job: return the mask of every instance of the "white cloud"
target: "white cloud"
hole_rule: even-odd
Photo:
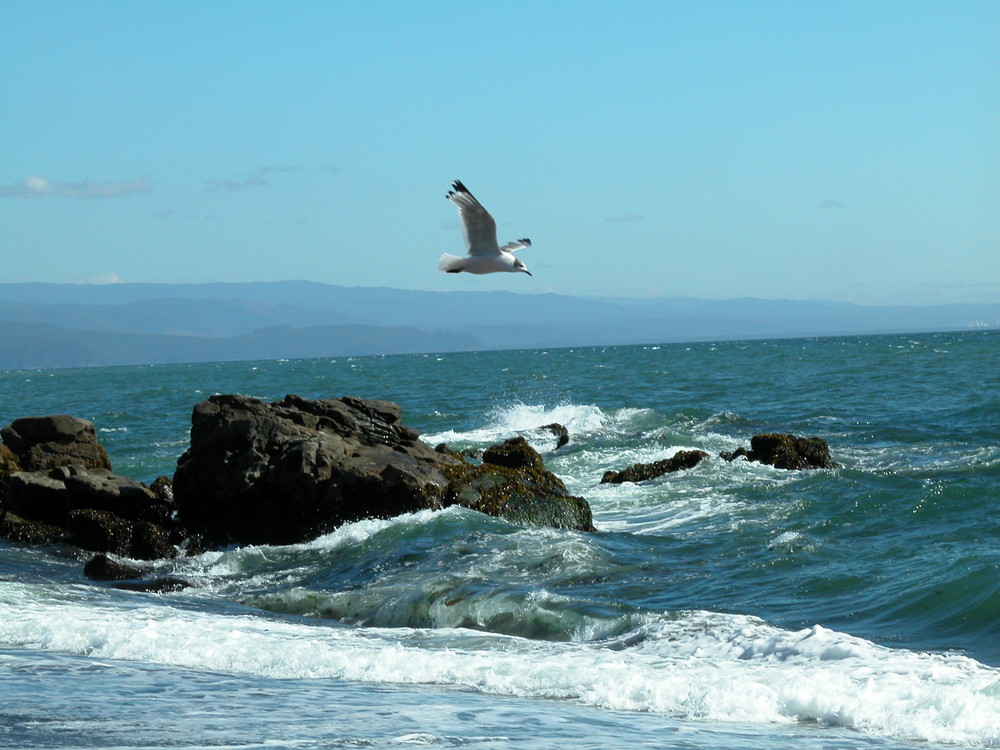
[[[55,182],[39,175],[30,175],[20,182],[10,185],[0,186],[0,197],[19,197],[30,198],[53,197],[69,197],[91,199],[121,197],[137,193],[148,193],[153,189],[150,177],[141,177],[133,180],[121,181],[96,182],[89,180],[78,182]]]

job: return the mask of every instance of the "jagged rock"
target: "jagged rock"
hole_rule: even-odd
[[[569,440],[569,433],[567,428],[561,424],[557,423],[552,423],[541,427],[540,429],[549,431],[556,436],[557,440],[556,450],[567,444]]]
[[[741,457],[748,460],[768,464],[782,469],[795,470],[818,468],[835,468],[839,465],[831,459],[828,444],[819,437],[804,438],[789,434],[776,433],[756,434],[751,439],[751,447],[749,451],[741,447],[734,451],[721,453],[720,457],[730,462]]]
[[[670,472],[692,468],[709,456],[703,450],[680,451],[670,458],[647,464],[643,463],[637,463],[619,472],[611,471],[605,472],[600,483],[640,482],[648,480]]]
[[[195,405],[192,417],[191,446],[179,460],[173,486],[180,521],[214,543],[290,543],[308,540],[348,522],[371,517],[390,517],[415,510],[440,508],[452,502],[499,514],[528,523],[547,523],[545,513],[532,516],[528,509],[543,504],[544,485],[526,474],[520,479],[532,501],[515,510],[513,502],[502,502],[497,496],[487,503],[479,492],[458,493],[458,486],[472,481],[474,467],[450,451],[438,451],[420,441],[416,432],[400,423],[401,409],[394,403],[353,398],[310,400],[291,395],[274,404],[236,395],[219,395]],[[512,499],[516,476],[504,477],[510,488],[505,494]],[[561,495],[549,498],[557,506],[566,495],[564,487]],[[493,465],[494,474],[504,468]]]
[[[66,465],[81,465],[87,468],[111,470],[111,465],[107,453],[98,441],[93,423],[67,415],[20,418],[0,430],[3,442],[16,457],[22,469],[26,471],[42,471]]]
[[[142,559],[173,557],[176,553],[171,534],[173,507],[166,492],[158,495],[139,481],[113,474],[108,468],[88,468],[77,463],[41,470],[17,472],[5,477],[4,510],[18,521],[0,525],[0,536],[23,543],[48,542],[63,540],[89,550],[114,553]],[[31,459],[35,465],[48,465],[44,451],[53,445],[57,446],[56,463],[67,456],[83,453],[66,449],[66,443],[50,442],[32,444]],[[31,435],[43,434],[39,425],[47,424],[44,417],[28,421],[32,427],[21,431]],[[55,424],[71,424],[72,418],[53,418]],[[23,425],[24,420],[17,420],[13,425]]]

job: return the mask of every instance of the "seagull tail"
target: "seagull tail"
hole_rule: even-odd
[[[445,253],[440,256],[438,266],[441,271],[448,273],[457,273],[463,270],[466,259],[461,257],[456,256]]]

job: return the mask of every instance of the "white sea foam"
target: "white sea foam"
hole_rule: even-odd
[[[126,599],[101,604],[80,600],[81,591],[55,596],[40,586],[0,582],[0,645],[222,672],[288,679],[328,678],[370,683],[433,684],[463,687],[491,694],[572,701],[605,709],[654,712],[707,721],[762,723],[816,721],[884,736],[986,747],[1000,744],[1000,672],[965,657],[891,649],[817,626],[796,632],[777,629],[753,617],[697,612],[651,617],[639,633],[604,643],[551,643],[456,629],[417,630],[311,625],[255,616],[217,614]]]
[[[650,409],[623,409],[608,413],[594,405],[563,404],[553,407],[519,403],[492,410],[488,416],[486,425],[465,431],[451,430],[423,435],[422,439],[429,443],[446,442],[450,444],[483,446],[518,435],[524,435],[538,449],[550,449],[555,447],[555,436],[539,429],[544,425],[555,423],[562,424],[569,431],[571,438],[590,437],[603,432],[620,433],[628,424],[645,415],[654,414]]]

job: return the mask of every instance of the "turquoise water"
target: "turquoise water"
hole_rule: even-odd
[[[187,442],[191,408],[210,394],[236,392],[274,401],[289,392],[314,399],[348,395],[395,400],[429,443],[478,448],[520,433],[541,451],[549,468],[592,504],[597,534],[520,527],[460,509],[350,525],[306,545],[235,548],[157,564],[158,570],[198,584],[178,594],[156,595],[113,590],[82,577],[83,553],[0,546],[0,747],[333,747],[348,746],[857,748],[1000,745],[1000,333],[965,333],[353,358],[0,373],[0,423],[33,414],[68,413],[93,421],[118,473],[147,481],[172,471]],[[769,430],[823,437],[842,468],[801,473],[718,459],[644,484],[600,485],[603,472],[697,447],[715,456]],[[560,450],[539,426],[556,421],[569,427],[571,442]]]

